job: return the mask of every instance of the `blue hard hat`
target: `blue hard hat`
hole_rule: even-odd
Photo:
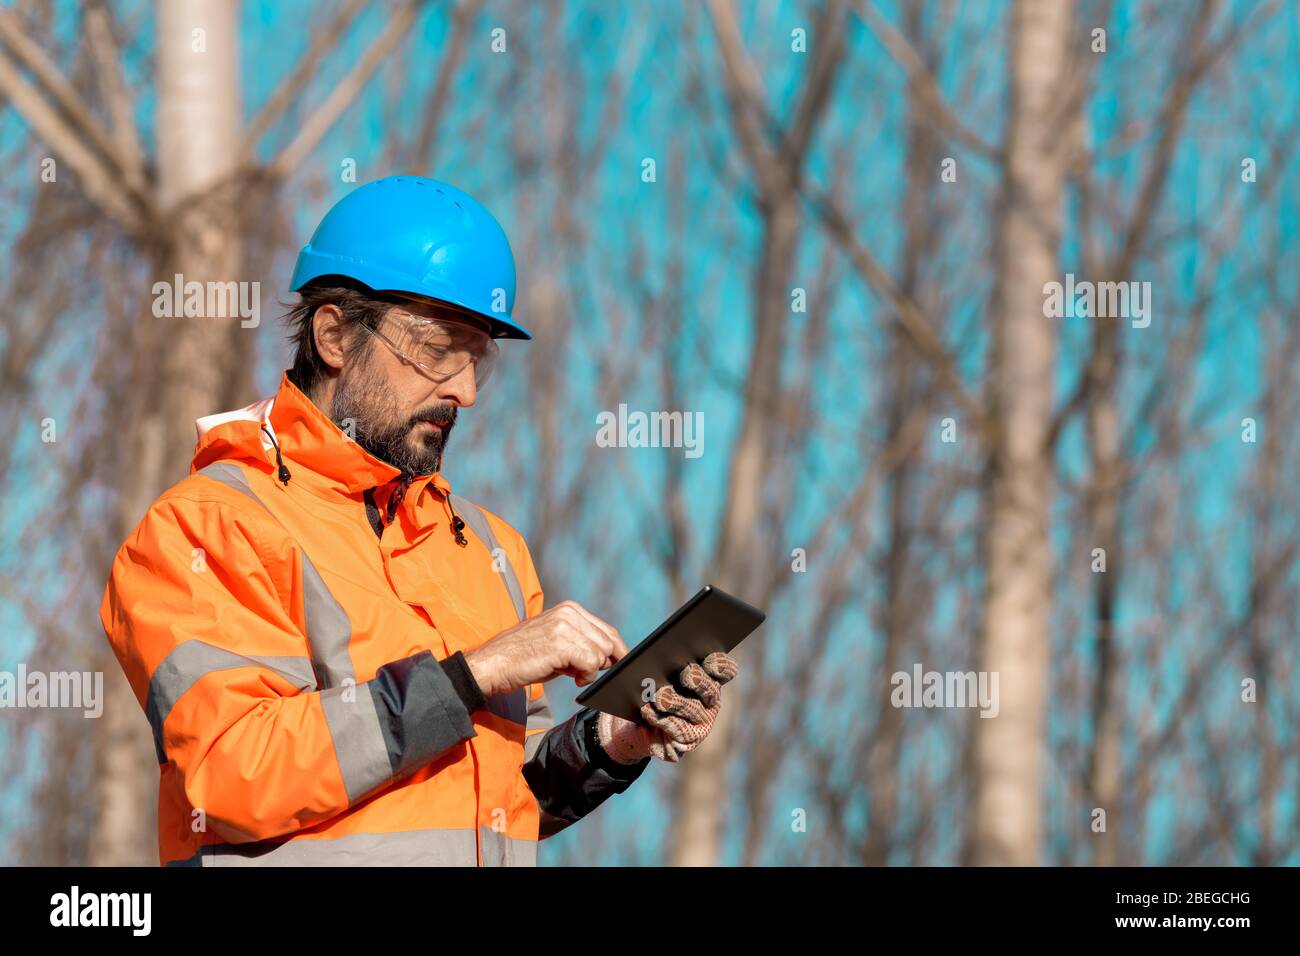
[[[359,186],[335,204],[322,219],[307,245],[300,250],[290,287],[296,292],[313,279],[328,275],[346,276],[378,291],[400,292],[428,297],[484,317],[490,324],[494,338],[532,339],[530,334],[512,321],[516,280],[514,258],[504,230],[484,207],[466,193],[445,183],[417,176],[388,177]]]

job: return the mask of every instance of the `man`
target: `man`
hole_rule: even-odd
[[[159,837],[162,864],[232,865],[534,864],[537,841],[577,821],[638,777],[652,757],[673,762],[706,737],[720,708],[720,686],[736,674],[735,660],[721,653],[689,666],[631,722],[585,709],[554,726],[542,684],[564,674],[585,685],[628,652],[616,628],[570,600],[543,611],[543,594],[526,544],[514,527],[454,493],[439,468],[459,408],[472,406],[497,357],[499,338],[530,339],[512,320],[516,266],[499,224],[469,195],[435,180],[397,176],[360,186],[330,210],[299,257],[291,285],[302,301],[289,315],[297,354],[276,395],[239,411],[201,418],[191,475],[157,499],[116,556],[100,612],[108,637],[152,727],[160,766]]]

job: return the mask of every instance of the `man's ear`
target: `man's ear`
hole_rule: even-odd
[[[323,362],[332,369],[338,370],[342,369],[346,353],[347,335],[341,311],[336,304],[324,304],[317,309],[312,320],[312,334],[316,349]]]

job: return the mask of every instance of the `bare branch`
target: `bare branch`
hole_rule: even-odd
[[[58,111],[54,109],[40,92],[25,80],[7,55],[0,51],[0,90],[32,127],[36,134],[76,172],[87,197],[108,216],[130,232],[139,232],[144,218],[123,193],[121,180],[96,152],[91,149]]]
[[[787,169],[795,173],[801,170],[819,119],[824,110],[846,49],[845,8],[841,0],[828,0],[822,7],[814,27],[814,40],[818,45],[818,55],[813,58],[808,78],[802,87],[800,101],[783,142],[783,158]]]
[[[980,155],[999,163],[1003,161],[1003,154],[1000,149],[986,142],[963,124],[946,101],[932,73],[914,46],[878,12],[869,0],[851,0],[853,10],[862,21],[867,24],[886,48],[890,55],[906,72],[909,79],[916,86],[918,103],[938,126],[960,144]]]
[[[108,215],[133,232],[138,230],[142,217],[138,209],[147,205],[144,194],[132,186],[139,175],[128,170],[130,166],[81,98],[46,55],[23,31],[16,16],[10,10],[0,9],[0,39],[18,62],[0,50],[0,92],[7,96],[31,126],[77,173],[89,198]],[[39,86],[32,85],[22,76],[20,65],[30,71]]]
[[[114,34],[112,14],[104,0],[95,0],[85,12],[88,45],[95,64],[98,84],[107,105],[111,124],[111,136],[116,155],[122,166],[126,181],[130,188],[142,195],[146,192],[145,154],[135,122],[134,102],[124,79],[121,60],[121,51]]]
[[[403,155],[403,167],[416,168],[419,164],[430,163],[436,134],[447,104],[452,78],[457,72],[466,52],[468,30],[482,6],[483,0],[461,0],[456,5],[447,48],[440,62],[433,92],[423,114],[423,119],[418,133],[409,149]]]
[[[20,64],[31,72],[37,83],[52,98],[54,106],[63,111],[81,133],[108,159],[121,167],[114,145],[82,99],[38,45],[24,33],[15,14],[0,8],[0,38]]]
[[[942,383],[962,407],[965,414],[985,441],[990,437],[990,424],[984,409],[966,389],[954,361],[916,302],[902,291],[885,269],[859,240],[844,215],[828,195],[805,189],[804,195],[832,236],[870,286],[890,305],[903,332],[932,367]]]
[[[724,63],[725,86],[731,107],[729,114],[738,138],[759,182],[760,189],[765,195],[777,190],[778,174],[775,155],[765,144],[759,120],[763,115],[762,105],[765,101],[761,80],[745,51],[740,35],[732,0],[709,0],[709,11]]]
[[[345,32],[370,0],[348,0],[333,18],[314,31],[310,45],[300,58],[291,73],[279,86],[245,130],[240,152],[241,157],[251,157],[258,142],[268,129],[278,121],[290,106],[302,93],[307,85],[316,74],[324,58],[337,47]]]
[[[425,0],[408,0],[392,16],[387,27],[366,51],[352,69],[326,98],[302,126],[298,134],[267,167],[272,178],[283,178],[289,175],[316,147],[327,132],[357,97],[385,57],[393,51],[408,31]]]

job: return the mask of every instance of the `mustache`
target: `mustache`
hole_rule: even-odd
[[[444,405],[440,406],[432,406],[418,411],[410,417],[407,423],[407,431],[422,421],[430,421],[442,427],[447,432],[454,426],[457,416],[457,408],[453,405]]]

